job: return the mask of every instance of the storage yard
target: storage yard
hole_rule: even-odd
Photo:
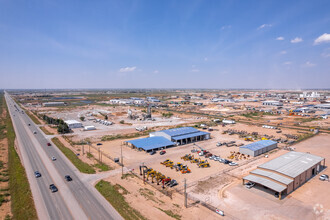
[[[214,212],[216,208],[223,210],[229,219],[261,219],[265,216],[276,219],[289,219],[293,216],[308,216],[306,219],[329,218],[330,203],[320,195],[330,183],[318,180],[320,174],[328,173],[327,162],[330,158],[327,143],[330,141],[328,111],[327,105],[318,106],[316,103],[329,101],[328,96],[303,97],[293,92],[283,94],[277,90],[272,93],[233,91],[230,96],[225,92],[186,93],[178,92],[144,96],[125,94],[105,94],[91,100],[91,94],[83,95],[75,94],[78,99],[65,99],[63,104],[50,103],[53,99],[45,100],[45,105],[39,100],[26,102],[27,94],[17,95],[17,99],[22,99],[22,105],[38,117],[43,127],[49,129],[56,135],[56,125],[47,125],[42,119],[42,115],[63,119],[71,129],[70,133],[63,135],[60,140],[86,163],[106,163],[113,169],[105,180],[120,185],[130,192],[125,196],[132,206],[150,218],[155,215],[159,215],[166,220],[166,214],[160,210],[169,209],[186,220],[200,212],[209,219],[215,219],[220,216]],[[188,196],[188,208],[183,210],[185,183]],[[121,162],[124,166],[123,171],[129,177],[121,179]],[[299,163],[303,163],[307,169],[298,170]],[[292,211],[286,210],[286,204],[293,206]],[[316,195],[308,201],[303,200],[310,195]],[[77,100],[89,102],[77,105]],[[276,166],[286,164],[291,169]],[[145,201],[147,205],[139,204],[135,201]],[[315,208],[316,204],[322,204],[322,212],[319,207]],[[236,208],[241,208],[243,212],[237,213]],[[287,158],[294,158],[289,162],[285,162]],[[250,208],[257,205],[263,208]],[[148,191],[149,198],[143,191]],[[289,175],[286,171],[294,172]]]

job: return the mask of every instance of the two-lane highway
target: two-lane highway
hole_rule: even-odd
[[[46,213],[49,219],[123,219],[118,213],[98,192],[94,187],[86,183],[81,180],[81,175],[71,163],[54,144],[47,146],[49,142],[39,129],[33,122],[11,98],[6,92],[6,98],[15,129],[16,135],[19,141],[19,145],[27,172],[41,171],[42,177],[37,179],[29,178],[30,184],[37,184],[40,192],[37,194],[31,185],[33,195],[44,210],[39,211],[37,207],[39,218],[44,218]],[[50,193],[49,186],[50,183],[54,183],[59,187],[59,192],[55,193]],[[70,175],[74,181],[64,182],[64,175]],[[52,156],[56,157],[57,161],[50,161]],[[36,130],[36,134],[32,133]]]

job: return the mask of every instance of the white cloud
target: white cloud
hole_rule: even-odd
[[[268,27],[272,27],[272,24],[263,24],[257,28],[258,30]]]
[[[158,70],[154,70],[154,71],[152,72],[156,74],[160,72]]]
[[[308,61],[303,65],[306,67],[312,67],[316,65],[317,64],[312,63],[309,61]]]
[[[326,58],[329,57],[330,57],[330,48],[326,48],[328,49],[325,49],[323,53],[322,52],[321,56]]]
[[[224,25],[226,26],[222,26],[221,29],[221,30],[230,29],[231,27],[231,25]]]
[[[282,64],[286,65],[291,65],[293,63],[291,61],[287,61]]]
[[[314,45],[322,43],[329,43],[330,41],[330,34],[324,33],[324,34],[320,36],[316,39],[315,38]]]
[[[201,70],[197,69],[193,69],[190,71],[195,72],[199,72]]]
[[[303,41],[303,39],[298,37],[297,37],[293,39],[292,38],[291,43],[298,43]]]
[[[136,70],[136,66],[132,67],[128,67],[120,68],[119,72],[132,72]]]
[[[205,56],[204,61],[208,61],[208,58],[206,57]]]
[[[278,37],[275,39],[281,41],[284,40],[284,37],[280,36],[281,37]]]
[[[284,54],[282,55],[287,54],[287,51],[284,50],[280,52],[280,54]]]

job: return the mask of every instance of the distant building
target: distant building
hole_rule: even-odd
[[[45,107],[50,107],[59,106],[63,106],[66,104],[63,102],[48,102],[41,104]]]
[[[84,131],[96,130],[95,126],[84,126],[84,130],[83,128]]]
[[[322,104],[319,104],[314,106],[314,108],[319,109],[326,109],[324,110],[329,109],[330,109],[330,104],[326,103]]]
[[[237,123],[233,120],[224,119],[223,118],[222,123],[227,124],[233,124]]]
[[[269,106],[283,106],[283,103],[282,103],[278,101],[274,101],[270,100],[272,101],[266,101],[262,102],[262,105]]]
[[[67,120],[65,121],[64,121],[68,126],[70,129],[76,128],[80,128],[83,127],[81,122],[74,120]]]

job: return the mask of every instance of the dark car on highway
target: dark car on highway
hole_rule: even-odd
[[[160,152],[160,155],[163,155],[167,152],[164,150]]]
[[[35,171],[34,173],[36,178],[41,177],[41,173],[39,171]]]
[[[70,175],[66,175],[65,178],[65,180],[69,182],[70,181],[72,181],[72,177],[71,179]]]
[[[58,189],[54,184],[50,184],[49,189],[50,187],[51,192],[53,192],[53,193],[58,191]]]

